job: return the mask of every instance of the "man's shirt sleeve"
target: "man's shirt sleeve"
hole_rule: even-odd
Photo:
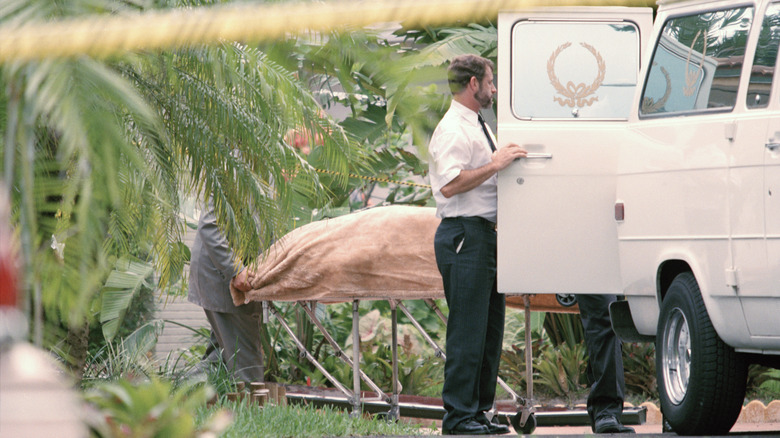
[[[462,133],[448,132],[439,136],[434,154],[434,161],[437,175],[439,175],[439,182],[440,186],[434,189],[439,190],[458,176],[462,170],[467,168],[467,163],[471,162],[471,148]]]

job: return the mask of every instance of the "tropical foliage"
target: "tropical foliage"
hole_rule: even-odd
[[[541,385],[556,396],[564,397],[570,406],[575,400],[583,395],[589,386],[586,377],[587,357],[583,343],[573,345],[563,344],[555,348],[548,348],[541,350],[541,357],[535,361],[535,382]]]
[[[623,359],[625,374],[625,382],[627,391],[639,397],[643,398],[658,399],[658,392],[656,379],[655,360],[655,345],[652,343],[623,343]]]
[[[178,388],[174,387],[171,382],[154,379],[142,383],[124,379],[116,382],[103,383],[88,391],[84,398],[99,411],[99,415],[91,416],[90,426],[94,436],[107,438],[118,437],[153,437],[168,438],[216,435],[229,425],[229,416],[226,410],[214,410],[206,417],[200,419],[200,426],[196,425],[196,413],[212,395],[212,391],[208,386],[187,384]]]
[[[107,380],[113,380],[123,376],[138,378],[153,377],[157,375],[160,368],[153,359],[152,354],[156,344],[156,338],[162,330],[163,324],[161,320],[153,320],[143,324],[131,333],[123,338],[118,342],[95,343],[88,352],[81,374],[83,387],[90,387]],[[61,353],[62,358],[67,356]]]
[[[189,253],[182,241],[181,194],[213,198],[226,233],[240,256],[250,258],[286,228],[294,193],[301,193],[315,205],[326,201],[327,192],[314,169],[283,140],[287,130],[303,125],[323,138],[319,165],[336,173],[327,183],[337,186],[345,183],[348,168],[362,163],[358,147],[332,119],[319,117],[320,106],[303,82],[255,48],[226,41],[214,47],[185,47],[172,52],[122,54],[107,61],[79,58],[3,64],[0,74],[4,92],[0,98],[0,150],[4,159],[3,180],[11,198],[12,216],[21,244],[24,260],[24,307],[35,322],[35,342],[53,346],[63,336],[58,326],[79,334],[68,339],[77,343],[86,339],[89,320],[100,319],[107,339],[113,338],[128,303],[146,285],[162,290],[180,281]],[[109,0],[75,0],[64,2],[9,0],[0,5],[0,24],[12,25],[84,15],[128,13],[147,9],[202,5],[196,1],[125,2]],[[291,172],[296,172],[295,186],[282,183]],[[62,353],[74,355],[72,346],[59,344]]]

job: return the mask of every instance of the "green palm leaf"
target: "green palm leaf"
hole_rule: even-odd
[[[421,50],[414,61],[416,65],[425,65],[438,66],[444,64],[454,57],[465,54],[474,54],[491,58],[496,58],[497,42],[497,30],[493,25],[483,26],[471,23],[468,27],[439,29],[437,33],[439,40],[431,43]]]
[[[37,314],[79,325],[91,317],[88,312],[112,269],[112,260],[132,255],[153,264],[162,288],[179,280],[190,253],[181,242],[185,222],[180,216],[179,193],[215,197],[226,233],[240,255],[250,258],[285,229],[293,191],[284,181],[284,173],[298,169],[297,190],[316,199],[327,198],[317,173],[283,141],[287,129],[304,126],[326,138],[322,156],[328,167],[337,171],[336,183],[345,184],[349,161],[359,156],[352,140],[331,119],[319,119],[320,105],[308,90],[291,72],[269,60],[262,51],[236,43],[226,42],[216,47],[190,47],[171,52],[130,54],[102,62],[84,58],[0,65],[3,93],[0,123],[4,179],[12,196],[12,215],[20,233],[26,265],[25,288]],[[0,3],[0,26],[79,15],[107,13],[120,14],[129,8],[142,9],[146,5],[104,0],[75,0],[63,3],[43,0],[10,0]],[[107,334],[111,337],[124,307],[137,287],[105,290]],[[162,7],[178,7],[177,2],[157,2]]]
[[[102,304],[100,314],[100,320],[104,337],[108,341],[113,340],[121,324],[123,318],[133,298],[140,292],[143,287],[150,287],[148,280],[154,271],[151,264],[129,259],[122,259],[117,262],[116,270],[111,273],[106,281],[102,298]]]
[[[131,358],[137,358],[144,357],[157,345],[157,340],[162,332],[164,325],[164,321],[160,320],[153,320],[143,325],[134,331],[122,340],[122,347],[124,352]]]

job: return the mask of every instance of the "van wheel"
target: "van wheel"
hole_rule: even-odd
[[[656,340],[656,365],[659,395],[663,417],[675,432],[682,435],[703,434],[726,434],[736,421],[740,412],[745,394],[747,374],[747,367],[743,358],[721,340],[715,331],[706,310],[697,282],[691,273],[682,273],[676,277],[670,287],[661,307]]]

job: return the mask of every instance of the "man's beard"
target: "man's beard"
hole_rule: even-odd
[[[488,92],[484,92],[483,86],[480,86],[479,90],[475,93],[474,97],[483,109],[487,109],[491,107],[493,102],[493,95]]]

